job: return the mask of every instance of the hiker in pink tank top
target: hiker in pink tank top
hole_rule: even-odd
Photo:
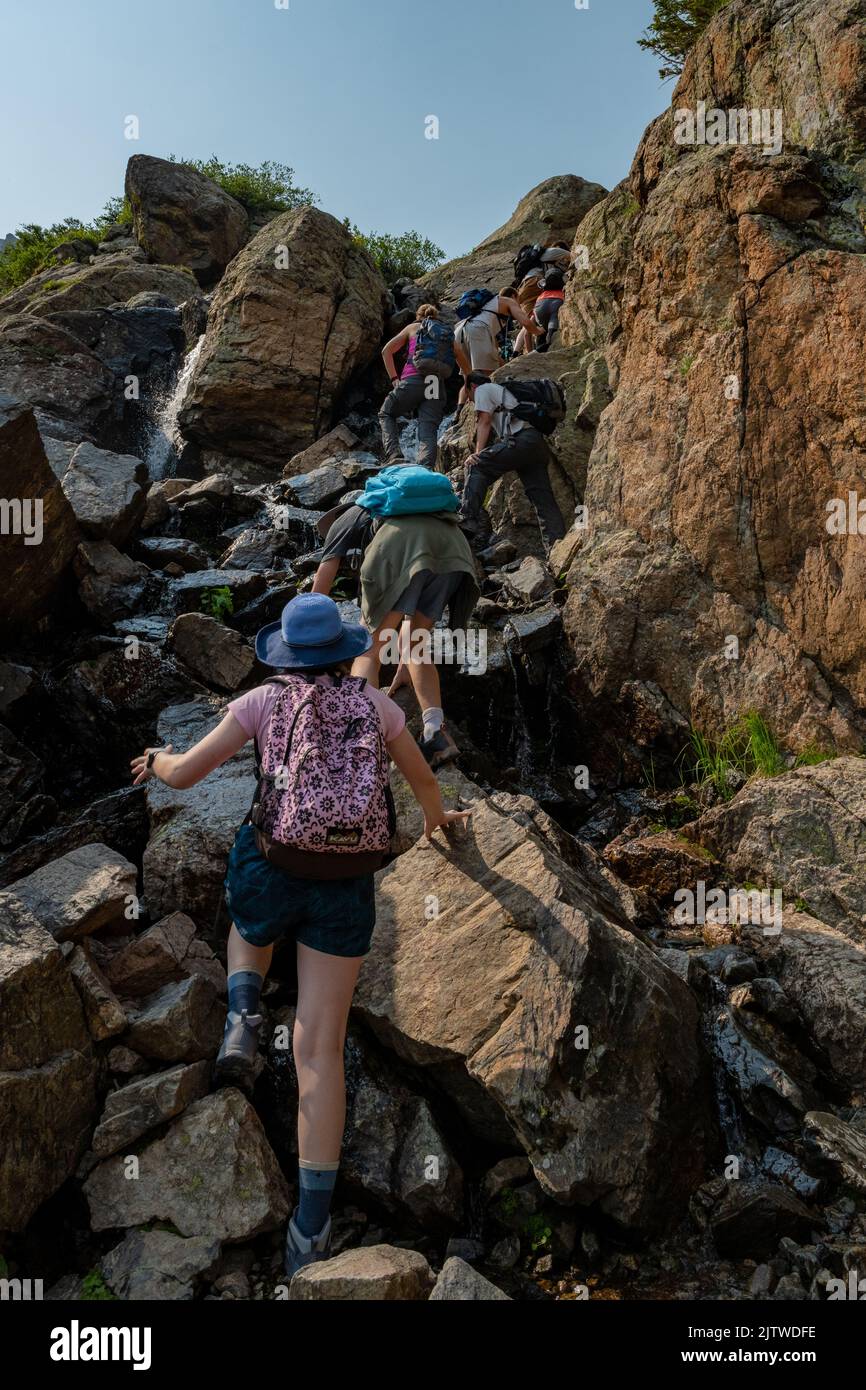
[[[259,662],[282,674],[232,700],[217,727],[186,752],[150,748],[131,761],[135,786],[153,777],[176,789],[190,789],[254,739],[259,773],[252,805],[230,851],[225,888],[232,919],[227,948],[228,1012],[224,1038],[214,1069],[214,1084],[252,1090],[264,1016],[259,1002],[275,942],[291,940],[296,951],[298,998],[292,1043],[298,1082],[299,1203],[289,1222],[284,1261],[287,1275],[330,1254],[330,1199],[338,1171],[345,1115],[344,1042],[349,1010],[360,966],[369,949],[375,921],[374,869],[389,846],[389,773],[392,760],[403,774],[422,808],[426,834],[466,823],[470,812],[446,811],[436,778],[405,724],[405,715],[391,699],[351,672],[353,661],[369,649],[373,638],[364,627],[343,621],[336,603],[324,594],[301,594],[284,608],[280,621],[260,629],[254,645]]]
[[[453,371],[453,333],[440,321],[440,311],[434,304],[422,304],[417,311],[417,318],[398,333],[382,348],[382,358],[393,387],[378,413],[386,465],[408,462],[402,455],[399,438],[398,419],[417,412],[418,428],[417,464],[436,469],[438,429],[446,409],[446,381]],[[444,344],[445,355],[442,360],[422,360],[420,369],[415,363],[419,343],[431,354]],[[404,348],[408,349],[406,362],[399,377],[394,358]]]

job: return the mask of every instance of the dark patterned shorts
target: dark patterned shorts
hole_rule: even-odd
[[[296,878],[271,865],[257,849],[253,826],[246,824],[239,829],[229,856],[225,886],[227,903],[236,928],[244,940],[255,946],[267,946],[287,936],[313,949],[336,956],[357,957],[368,953],[375,922],[374,875],[368,874],[346,879],[318,880]]]

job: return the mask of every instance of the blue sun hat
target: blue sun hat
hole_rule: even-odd
[[[372,646],[372,635],[360,625],[343,621],[336,603],[324,594],[310,593],[295,596],[284,608],[279,622],[269,624],[258,631],[255,641],[256,657],[265,665],[276,668],[314,668],[349,660],[367,650]]]

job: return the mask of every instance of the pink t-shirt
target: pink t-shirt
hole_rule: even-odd
[[[228,710],[235,718],[249,738],[255,737],[261,750],[264,746],[274,702],[280,693],[280,685],[269,684],[256,687],[229,703]],[[383,692],[367,683],[364,688],[364,692],[379,712],[387,744],[397,738],[405,726],[405,715],[398,705]],[[315,677],[319,683],[331,683],[329,676],[322,675]]]

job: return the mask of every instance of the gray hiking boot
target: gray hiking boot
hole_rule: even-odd
[[[295,1224],[298,1211],[296,1207],[289,1221],[286,1240],[284,1270],[289,1278],[306,1266],[329,1258],[331,1238],[331,1217],[328,1217],[321,1231],[313,1237],[304,1236]]]
[[[255,1064],[258,1053],[259,1034],[263,1018],[261,1014],[250,1015],[244,1009],[240,1014],[230,1011],[227,1016],[224,1038],[215,1063],[213,1077],[214,1085],[218,1087],[236,1086],[247,1091],[252,1091],[255,1073]]]

